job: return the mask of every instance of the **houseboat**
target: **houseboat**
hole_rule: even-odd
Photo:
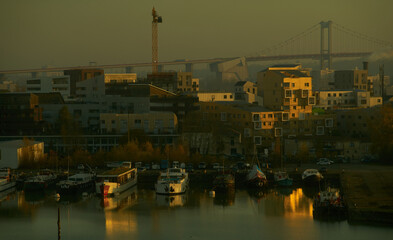
[[[48,169],[45,169],[38,172],[37,176],[35,176],[31,177],[24,181],[24,184],[23,189],[26,191],[31,191],[44,190],[52,186],[54,186],[57,180],[57,175],[52,171]]]
[[[56,184],[56,189],[60,196],[65,195],[73,195],[80,194],[86,192],[92,192],[94,191],[95,181],[95,174],[93,173],[79,173],[69,177],[68,178],[67,180],[60,181],[60,182]]]
[[[232,173],[223,171],[223,172],[218,174],[213,181],[213,189],[214,191],[223,192],[227,192],[235,189],[235,178],[233,174]]]
[[[137,170],[136,168],[118,167],[120,168],[115,168],[98,175],[97,174],[96,181],[96,193],[104,197],[108,196],[112,196],[121,193],[137,184]]]
[[[178,194],[182,194],[186,192],[188,188],[188,184],[189,180],[188,177],[188,173],[184,170],[186,169],[176,168],[169,168],[165,171],[160,173],[156,184],[155,185],[155,189],[157,194],[173,195]]]
[[[16,182],[12,180],[11,170],[8,168],[4,168],[0,169],[0,192],[1,192],[14,187],[16,186]]]

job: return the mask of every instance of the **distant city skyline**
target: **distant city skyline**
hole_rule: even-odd
[[[69,0],[64,2],[49,0],[21,0],[17,1],[3,0],[0,4],[0,27],[2,34],[0,41],[0,70],[30,68],[39,68],[46,65],[53,66],[69,66],[86,65],[92,61],[102,64],[145,62],[151,61],[151,10],[154,4],[159,14],[163,17],[163,23],[159,27],[159,60],[192,59],[240,56],[254,54],[289,38],[322,21],[331,20],[349,28],[376,38],[392,42],[393,34],[388,25],[393,21],[393,2],[388,0],[368,1],[363,0],[331,1],[306,0],[292,1],[287,0],[268,2],[255,0],[237,1],[232,0],[200,1],[163,0],[147,1],[116,0],[112,1],[98,0]]]

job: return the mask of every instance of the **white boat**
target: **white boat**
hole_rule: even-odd
[[[96,182],[96,193],[102,196],[110,196],[121,193],[128,189],[137,184],[137,169],[132,167],[132,169],[124,167],[119,167],[121,168],[116,168],[105,172],[101,174],[97,175]]]
[[[185,169],[177,168],[168,168],[167,171],[161,173],[155,185],[155,189],[157,194],[162,194],[169,195],[180,194],[185,193],[188,188],[188,173],[186,173]]]
[[[65,195],[71,195],[78,194],[86,192],[90,192],[94,191],[94,183],[95,174],[91,173],[81,173],[68,177],[68,179],[66,180],[60,181],[56,186],[57,193],[61,194],[60,195],[60,196]]]
[[[9,168],[4,168],[0,169],[0,192],[4,191],[8,189],[12,188],[16,186],[16,182],[14,181],[12,181],[11,172]]]
[[[315,169],[307,169],[303,172],[302,177],[302,179],[305,184],[316,184],[320,182],[320,181],[323,177],[321,173],[319,173],[319,171]]]

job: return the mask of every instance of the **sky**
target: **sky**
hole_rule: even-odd
[[[389,0],[273,0],[269,1],[261,0],[139,0],[0,0],[0,70],[35,68],[46,66],[58,67],[88,65],[92,60],[98,64],[113,64],[147,62],[151,62],[151,12],[153,5],[164,20],[159,26],[159,61],[181,59],[202,59],[206,58],[244,56],[251,55],[287,39],[322,21],[331,20],[350,29],[387,41],[393,42],[393,30],[390,25],[393,21],[393,1]]]

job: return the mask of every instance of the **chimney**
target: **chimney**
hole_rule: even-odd
[[[368,62],[363,62],[363,70],[368,70]]]

